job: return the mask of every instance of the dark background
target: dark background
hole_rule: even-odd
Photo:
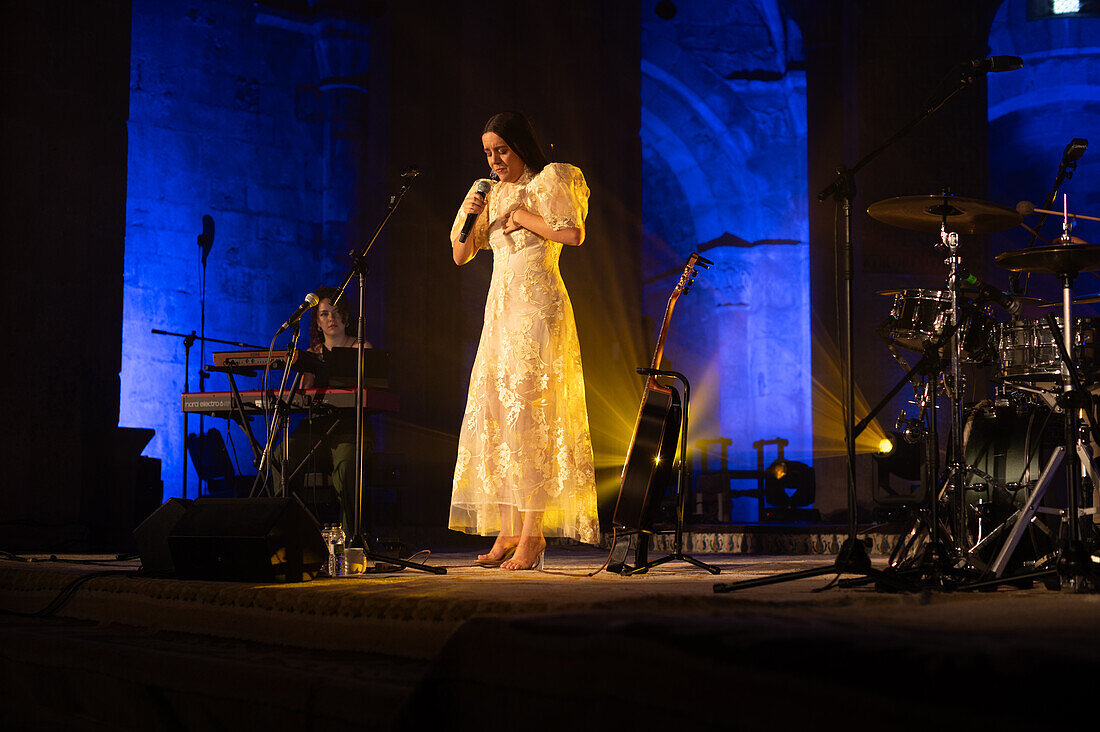
[[[445,251],[447,232],[462,194],[484,166],[478,137],[485,118],[503,108],[521,108],[532,118],[553,158],[577,164],[601,196],[588,221],[588,246],[563,253],[562,270],[573,297],[584,354],[597,451],[613,451],[615,442],[592,408],[594,394],[647,358],[642,320],[642,181],[639,142],[639,28],[656,3],[583,2],[466,4],[419,1],[395,3],[261,3],[268,16],[319,27],[318,18],[350,19],[369,30],[369,67],[358,80],[369,92],[352,112],[354,122],[327,134],[352,148],[347,226],[333,235],[326,223],[303,248],[347,250],[373,229],[398,172],[414,163],[423,173],[373,253],[369,336],[395,354],[391,386],[402,395],[402,412],[381,422],[385,451],[406,456],[410,476],[402,500],[406,524],[443,524],[457,429],[491,264],[485,256],[459,271]],[[123,539],[150,499],[132,494],[140,438],[118,428],[127,211],[129,94],[150,81],[131,66],[131,3],[3,0],[0,4],[3,94],[3,216],[7,256],[4,291],[10,320],[3,485],[0,500],[4,539],[14,546],[49,525],[53,541],[106,546]],[[959,59],[989,55],[988,32],[1000,2],[787,1],[780,6],[801,28],[805,55],[811,295],[816,389],[840,394],[834,367],[838,340],[833,208],[814,199],[841,163],[851,165],[913,117],[936,79]],[[928,287],[942,279],[942,263],[923,235],[887,227],[861,214],[870,203],[889,197],[944,189],[981,199],[990,195],[990,170],[1010,168],[1014,152],[999,150],[1000,162],[990,160],[985,79],[978,77],[973,89],[951,101],[951,112],[928,120],[859,175],[855,207],[857,384],[871,403],[893,383],[893,365],[885,351],[864,350],[883,309],[875,290],[904,285]],[[1007,279],[991,265],[992,253],[1008,247],[978,236],[966,243],[969,268],[1002,284]],[[293,308],[296,281],[258,306],[271,323]],[[196,23],[237,3],[183,4],[175,9]],[[237,78],[239,104],[264,103],[265,87]],[[1057,160],[1031,160],[1038,190],[1047,190]],[[819,486],[832,473],[819,462]],[[1064,146],[1062,131],[1047,147]],[[343,267],[330,257],[330,276]]]

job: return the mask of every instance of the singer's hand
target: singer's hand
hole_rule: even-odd
[[[485,206],[485,199],[475,191],[466,197],[461,208],[462,212],[469,214],[480,215]]]
[[[526,213],[523,209],[516,209],[505,216],[502,226],[502,232],[507,235],[519,230],[525,228],[516,221],[516,215],[521,212]]]

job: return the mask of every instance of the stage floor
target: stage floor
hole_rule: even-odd
[[[1075,711],[1100,678],[1100,596],[1036,588],[977,593],[880,594],[870,586],[826,589],[830,576],[715,594],[714,584],[832,565],[830,556],[699,555],[722,569],[717,577],[682,563],[670,563],[641,576],[585,575],[601,565],[606,553],[582,547],[555,547],[542,573],[472,568],[470,550],[436,552],[426,561],[449,570],[443,577],[412,570],[281,586],[139,578],[136,563],[0,562],[0,659],[3,665],[4,729],[210,729],[320,729],[333,723],[357,729],[391,729],[495,727],[498,715],[529,715],[537,702],[536,730],[583,719],[580,728],[630,721],[740,728],[822,722],[846,711],[903,729],[964,723],[1013,729],[1051,721]],[[48,607],[78,579],[68,599],[47,617],[26,616]]]

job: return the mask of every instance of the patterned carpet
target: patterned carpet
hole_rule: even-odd
[[[103,570],[134,572],[136,564],[109,567],[61,562],[0,562],[0,658],[4,729],[317,729],[340,723],[359,729],[419,729],[428,724],[458,729],[485,723],[485,714],[524,714],[536,700],[547,728],[578,718],[601,725],[630,720],[753,728],[777,721],[816,723],[850,709],[910,730],[942,719],[1011,729],[1053,719],[1075,707],[1049,701],[1091,689],[1100,675],[1100,597],[1034,588],[981,593],[884,594],[866,586],[824,590],[829,576],[716,595],[713,584],[832,564],[832,557],[700,556],[723,569],[717,578],[680,562],[662,566],[643,576],[586,575],[600,566],[605,554],[590,549],[558,547],[548,556],[547,571],[515,573],[471,567],[469,550],[433,554],[427,563],[448,567],[444,577],[413,571],[284,585],[186,581],[92,574]],[[53,603],[67,586],[86,577],[50,617],[26,617]],[[1030,699],[1020,708],[1020,690]]]

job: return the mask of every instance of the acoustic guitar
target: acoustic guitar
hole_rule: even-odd
[[[636,424],[621,477],[620,490],[612,520],[616,526],[641,532],[651,532],[655,514],[669,481],[681,428],[681,408],[678,392],[671,387],[663,385],[655,374],[649,374],[647,378]],[[713,263],[692,252],[669,299],[651,363],[651,370],[659,370],[674,307],[681,294],[689,290],[697,273],[696,266],[706,268]]]

